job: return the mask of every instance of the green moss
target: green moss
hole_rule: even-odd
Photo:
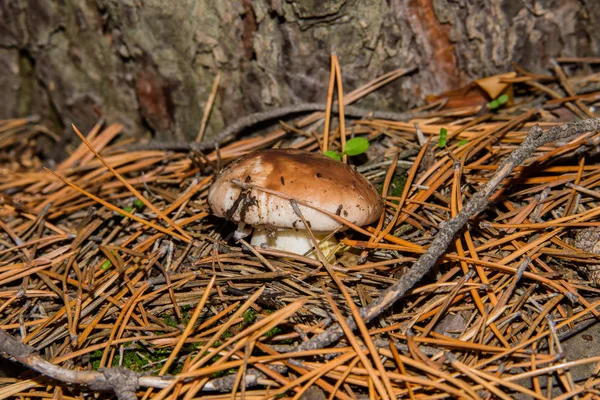
[[[90,358],[90,362],[93,370],[98,370],[99,368],[103,352],[102,350],[96,350],[91,354]]]
[[[265,336],[269,338],[275,336],[279,334],[283,331],[280,327],[276,326],[274,327],[265,333]]]
[[[147,359],[143,358],[135,351],[127,351],[124,353],[123,366],[127,368],[135,371],[139,371],[149,363]]]
[[[175,316],[169,314],[165,314],[162,318],[162,321],[168,326],[175,328],[177,328],[178,324],[178,322]]]
[[[123,357],[122,365],[127,368],[138,372],[147,371],[150,364],[153,369],[162,368],[163,362],[167,360],[171,353],[172,348],[162,348],[151,351],[140,346],[139,348],[125,351]],[[98,370],[103,353],[102,349],[91,353],[90,360],[91,366],[93,370]],[[168,373],[175,374],[181,372],[184,363],[178,363],[172,365],[169,369]],[[120,360],[120,356],[117,351],[112,363],[111,367],[118,367]],[[185,346],[180,354],[194,350],[193,346]]]
[[[390,191],[389,195],[393,197],[401,197],[408,177],[406,173],[404,172],[400,174],[394,174],[389,190]]]
[[[187,306],[183,306],[180,308],[181,312],[181,321],[179,321],[175,315],[171,314],[164,314],[161,319],[167,326],[179,329],[180,325],[187,326],[191,318],[192,314],[190,311],[191,307]]]
[[[169,369],[169,374],[176,375],[182,372],[184,363],[182,362],[176,364],[171,366]]]
[[[213,379],[225,376],[234,374],[238,372],[238,370],[237,368],[227,369],[229,370],[218,371],[213,373],[209,376]]]
[[[142,354],[146,359],[144,366],[148,365],[152,363],[152,368],[158,368],[162,367],[162,363],[169,357],[171,353],[171,349],[165,349],[155,349],[153,353],[149,352]],[[170,373],[172,370],[180,366],[176,364],[171,366],[168,372]]]
[[[181,323],[185,326],[187,326],[192,317],[192,313],[184,311],[183,313],[182,311],[182,319]]]
[[[250,309],[245,312],[244,311],[243,317],[244,321],[246,324],[250,324],[254,322],[256,318],[256,313],[254,310]]]
[[[234,336],[233,332],[232,332],[228,329],[221,335],[221,339],[227,339]]]
[[[136,350],[124,351],[123,362],[123,366],[134,371],[139,371],[143,369],[149,362],[150,357],[146,358],[140,356]],[[97,350],[91,354],[90,359],[91,366],[93,370],[98,370],[100,366],[100,362],[103,354],[103,350]],[[120,354],[117,353],[114,358],[111,366],[115,367],[119,366],[120,360]],[[149,353],[146,355],[151,356],[151,354]]]
[[[390,184],[387,195],[394,197],[401,197],[407,180],[408,176],[405,170],[398,171],[395,173]],[[382,182],[377,188],[378,192],[383,196],[383,188],[384,184]],[[399,201],[395,201],[396,205]]]

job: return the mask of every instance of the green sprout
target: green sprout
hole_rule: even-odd
[[[342,159],[342,155],[336,151],[332,150],[329,150],[325,152],[324,155],[337,161],[341,161]]]
[[[101,268],[103,270],[108,270],[111,266],[112,265],[111,261],[107,260],[106,260],[102,263]]]
[[[492,101],[487,104],[488,109],[493,110],[498,108],[504,104],[507,103],[508,99],[508,95],[505,94],[500,96],[496,99]]]
[[[438,146],[439,148],[443,148],[446,146],[447,142],[447,134],[448,132],[446,128],[441,128],[438,142]]]
[[[324,153],[324,155],[337,161],[341,161],[343,155],[354,156],[359,155],[367,151],[370,145],[368,140],[362,137],[356,137],[351,139],[346,142],[345,151],[342,153],[333,150],[329,150]]]
[[[459,146],[457,147],[460,147],[467,144],[469,141],[466,139],[462,139],[464,140],[459,141],[457,145]]]
[[[142,200],[138,199],[136,199],[133,203],[133,207],[140,210],[144,208],[145,206],[144,202]]]
[[[130,214],[134,212],[134,208],[132,207],[126,207],[122,210]],[[125,216],[125,214],[121,213],[117,213],[118,216],[122,218],[126,217]]]
[[[145,208],[145,204],[142,200],[136,199],[135,201],[134,199],[132,206],[130,206],[123,208],[123,212],[124,211],[128,213],[134,213],[134,212],[143,210]],[[125,217],[125,215],[121,213],[117,213],[121,218]]]

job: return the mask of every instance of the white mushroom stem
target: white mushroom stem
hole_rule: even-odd
[[[244,223],[239,223],[236,230],[234,232],[234,240],[244,239],[252,233],[252,227],[248,226]]]
[[[302,229],[278,229],[272,232],[268,232],[263,226],[256,226],[254,229],[251,244],[255,246],[259,246],[264,245],[297,254],[303,255],[313,248],[313,244],[307,231]],[[338,242],[333,234],[328,240],[323,240],[331,233],[327,232],[317,232],[313,231],[314,236],[320,244],[319,246],[323,253],[326,257],[334,250]],[[316,259],[316,255],[314,251],[309,254],[309,257]]]

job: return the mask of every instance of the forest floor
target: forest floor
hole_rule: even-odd
[[[13,358],[0,364],[0,398],[81,398],[97,390],[115,391],[119,398],[300,398],[304,399],[481,398],[591,398],[600,395],[600,171],[597,109],[600,104],[599,73],[583,60],[561,64],[559,59],[551,75],[534,75],[515,66],[516,71],[472,83],[468,87],[429,99],[427,107],[378,119],[374,114],[339,116],[343,110],[297,114],[258,133],[247,126],[217,137],[219,142],[182,152],[160,145],[128,147],[134,142],[118,123],[99,123],[64,160],[52,161],[39,145],[39,137],[58,138],[31,118],[0,121],[0,353]],[[371,226],[359,227],[343,222],[334,256],[296,255],[232,239],[236,225],[215,216],[206,201],[209,188],[221,166],[257,149],[288,146],[313,152],[344,150],[347,138],[367,138],[369,149],[347,160],[383,194],[385,208],[382,217]],[[394,71],[342,96],[348,106],[385,84],[392,84],[407,71]]]

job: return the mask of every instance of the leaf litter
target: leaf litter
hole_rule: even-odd
[[[393,71],[345,95],[341,87],[339,63],[334,55],[327,107],[267,132],[250,135],[232,134],[215,149],[179,153],[155,146],[153,150],[124,150],[121,125],[101,123],[81,136],[82,142],[65,160],[44,170],[45,160],[36,149],[39,136],[57,137],[34,118],[0,120],[0,329],[30,349],[14,357],[44,374],[22,370],[0,378],[0,398],[80,398],[96,390],[116,389],[102,369],[121,366],[140,374],[139,384],[128,389],[140,398],[307,398],[316,394],[325,398],[561,398],[597,396],[600,353],[572,360],[568,356],[569,337],[579,336],[600,317],[600,220],[598,147],[600,136],[595,130],[542,145],[501,182],[488,207],[468,220],[433,269],[397,302],[368,324],[361,320],[359,309],[373,303],[384,290],[402,280],[447,222],[489,181],[537,123],[544,131],[572,120],[594,117],[600,100],[598,82],[585,60],[558,60],[549,76],[534,75],[515,65],[515,72],[482,80],[462,90],[429,99],[429,106],[406,113],[407,119],[339,118],[345,107],[395,79],[410,79],[406,70]],[[385,213],[377,223],[365,228],[351,226],[336,234],[340,240],[335,259],[308,258],[231,240],[235,225],[214,217],[206,203],[207,191],[219,167],[251,151],[271,147],[291,147],[313,151],[332,151],[356,167],[384,195]],[[345,335],[333,344],[307,350],[302,346],[338,322]],[[344,147],[354,138],[368,140],[368,150],[355,156]],[[354,332],[344,321],[351,315],[359,324]],[[105,386],[88,384],[101,375]],[[344,100],[334,108],[334,93]]]

